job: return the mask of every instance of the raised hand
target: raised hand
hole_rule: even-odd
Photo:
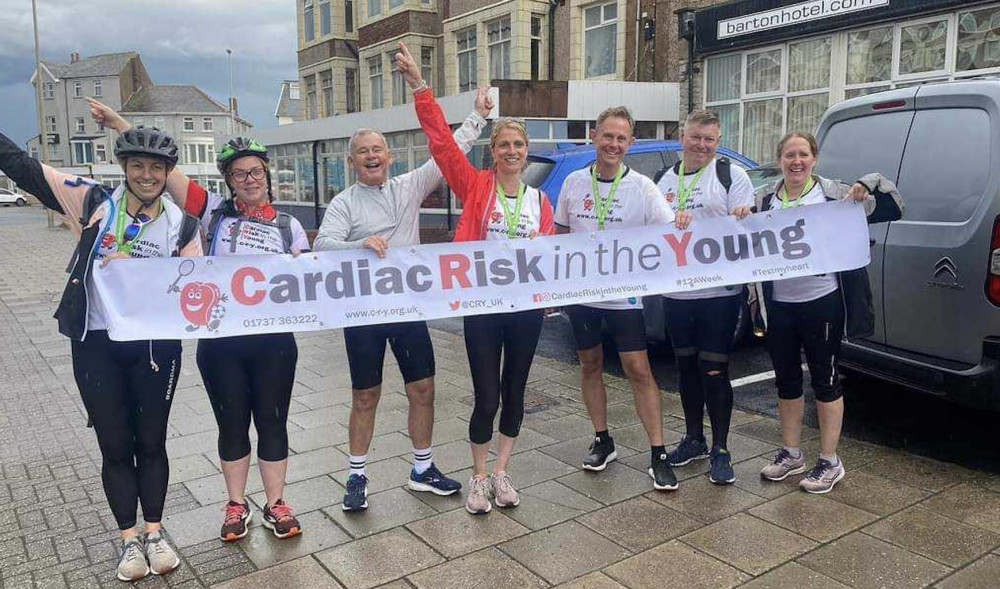
[[[423,84],[422,74],[420,68],[407,47],[404,42],[398,42],[399,51],[395,55],[395,67],[402,75],[404,79],[410,85],[411,89],[415,89]]]
[[[91,111],[91,115],[94,121],[100,125],[113,129],[119,132],[127,131],[132,125],[122,117],[112,108],[93,98],[85,98]]]
[[[477,89],[477,93],[475,101],[475,109],[483,118],[487,117],[494,107],[494,103],[489,94],[489,87],[482,86]]]
[[[855,182],[851,187],[847,194],[844,196],[844,200],[852,200],[860,202],[865,200],[870,193],[867,187],[859,182]]]

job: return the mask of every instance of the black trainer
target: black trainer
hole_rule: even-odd
[[[603,471],[609,462],[613,461],[617,458],[617,454],[613,439],[609,436],[606,441],[602,442],[600,437],[595,436],[594,442],[590,445],[590,452],[583,460],[582,468],[586,470],[597,471]]]
[[[670,491],[678,489],[678,482],[669,462],[667,454],[665,452],[651,460],[651,464],[648,470],[648,474],[653,478],[653,485],[655,490],[662,491]]]

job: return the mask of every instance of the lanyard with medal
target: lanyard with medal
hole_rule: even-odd
[[[624,166],[620,165],[613,180],[609,191],[606,197],[602,198],[599,191],[596,168],[596,163],[592,168],[592,193],[595,200],[597,221],[599,229],[603,230],[605,227],[605,222],[607,215],[613,204],[615,194],[623,174]]]
[[[499,181],[496,182],[497,198],[501,204],[507,226],[507,233],[509,238],[513,238],[517,237],[517,231],[520,219],[525,187],[525,183],[519,183],[514,210],[512,212],[508,202],[507,197]]]
[[[683,161],[681,161],[678,171],[678,203],[677,210],[682,211],[686,209],[687,200],[697,185],[703,172],[708,166],[707,164],[697,171],[690,185],[685,186],[684,182],[685,170]]]
[[[152,221],[151,217],[140,211],[147,206],[143,203],[136,215],[132,217],[132,222],[126,225],[127,205],[127,192],[123,196],[118,208],[115,233],[116,238],[117,250],[118,251],[127,255],[131,254],[132,247],[141,235],[146,225]]]
[[[790,201],[787,187],[783,181],[780,196],[782,203],[781,208],[784,209],[796,207],[802,204],[802,200],[813,188],[815,183],[814,178],[810,176],[797,199]]]

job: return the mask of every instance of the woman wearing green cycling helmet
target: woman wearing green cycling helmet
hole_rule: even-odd
[[[229,498],[220,535],[223,541],[237,540],[246,536],[252,512],[245,495],[251,456],[249,429],[252,418],[258,434],[257,452],[259,469],[267,501],[263,508],[263,522],[279,539],[301,534],[302,527],[283,498],[288,451],[287,420],[297,361],[297,347],[293,333],[278,333],[203,339],[198,342],[197,361],[219,428],[218,449]],[[267,148],[255,140],[238,137],[231,140],[218,151],[217,163],[229,189],[229,199],[205,190],[175,169],[167,180],[167,190],[184,210],[200,219],[206,240],[205,254],[219,256],[290,253],[296,255],[310,248],[305,231],[295,217],[273,209]],[[110,108],[102,105],[93,112],[98,123],[122,131],[130,125]]]

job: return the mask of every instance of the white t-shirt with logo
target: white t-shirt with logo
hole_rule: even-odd
[[[829,273],[819,275],[800,277],[774,281],[772,297],[776,302],[791,303],[801,303],[816,300],[837,290],[839,286],[836,274]],[[826,198],[819,183],[816,183],[809,192],[789,204],[797,202],[797,206],[805,206],[826,203]],[[771,200],[769,210],[779,210],[783,206],[780,196],[777,192]]]
[[[692,226],[701,219],[726,216],[736,207],[741,205],[754,206],[754,191],[752,183],[744,170],[738,166],[731,164],[731,185],[728,192],[718,179],[716,172],[717,158],[707,165],[687,199],[684,209],[691,212],[693,217]],[[664,296],[672,299],[685,300],[705,299],[723,296],[732,296],[742,293],[743,285],[736,286],[714,287],[703,289],[673,293]],[[678,177],[674,165],[661,178],[658,184],[658,188],[672,210],[676,212],[679,205]],[[684,180],[686,186],[693,182],[697,171],[693,173],[686,173]]]
[[[661,193],[651,179],[626,167],[618,186],[605,220],[605,229],[618,229],[671,223],[674,219],[673,213],[664,200]],[[592,194],[592,168],[588,167],[571,173],[565,180],[561,190],[554,217],[555,224],[569,228],[572,233],[598,231],[597,204]],[[591,307],[616,310],[627,309],[642,309],[641,295],[625,299],[586,304]],[[602,198],[607,196],[612,186],[612,180],[598,180],[598,189]]]
[[[204,215],[201,219],[202,232],[207,237],[212,236],[206,248],[206,255],[229,256],[234,255],[279,254],[285,253],[284,243],[276,219],[272,222],[264,222],[233,217],[219,217],[218,228],[211,227],[214,210],[224,205],[224,200],[219,194],[209,193]],[[292,239],[291,248],[307,252],[310,248],[308,238],[300,222],[292,216],[290,224]]]
[[[520,216],[515,237],[529,237],[532,231],[540,233],[541,221],[541,194],[537,188],[526,187],[522,199]],[[504,208],[499,198],[497,196],[487,224],[486,235],[485,239],[489,240],[509,238],[507,223]],[[507,195],[507,203],[511,213],[515,213],[517,200],[516,195]]]

